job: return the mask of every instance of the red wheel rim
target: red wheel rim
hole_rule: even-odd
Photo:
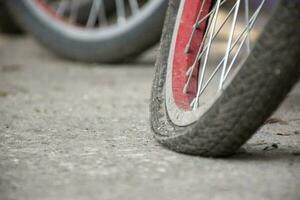
[[[188,43],[193,30],[193,27],[196,21],[200,11],[203,1],[204,0],[185,0],[183,9],[182,13],[179,19],[180,21],[177,31],[175,41],[175,46],[173,54],[172,63],[172,89],[174,101],[177,106],[181,109],[186,110],[191,110],[190,104],[196,95],[197,91],[198,79],[199,66],[197,66],[193,72],[192,78],[190,84],[186,93],[183,92],[186,81],[187,83],[187,78],[186,74],[190,66],[194,63],[201,44],[204,39],[204,36],[208,20],[207,18],[197,29],[192,40],[190,49],[188,53],[185,52],[186,46]],[[211,8],[212,4],[212,0],[206,0],[201,16],[201,18],[207,15]]]

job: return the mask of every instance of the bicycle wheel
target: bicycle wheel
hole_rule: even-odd
[[[231,155],[252,136],[277,107],[298,79],[300,72],[299,64],[300,42],[300,3],[296,1],[281,1],[268,23],[261,34],[251,31],[264,5],[264,0],[253,10],[249,10],[248,1],[204,0],[189,1],[185,0],[171,0],[169,6],[159,52],[157,60],[151,98],[151,125],[157,140],[170,149],[184,153],[215,157]],[[226,3],[230,3],[225,11],[221,9]]]
[[[117,62],[134,57],[153,45],[159,40],[163,24],[167,2],[163,0],[64,0],[10,0],[6,2],[15,17],[26,30],[31,33],[42,43],[56,54],[72,59],[91,62]]]

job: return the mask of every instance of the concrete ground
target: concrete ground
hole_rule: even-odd
[[[151,200],[156,199],[169,200],[189,199],[202,200],[300,200],[300,85],[296,87],[270,121],[244,146],[244,150],[229,159],[209,159],[178,154],[163,148],[153,138],[149,126],[149,99],[155,54],[153,50],[134,63],[113,66],[70,62],[57,58],[39,46],[30,38],[25,37],[15,38],[0,35],[0,200],[15,200],[19,199],[38,200],[42,199],[51,200],[61,199],[66,200],[96,199],[107,200]]]

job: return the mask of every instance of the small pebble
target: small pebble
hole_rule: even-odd
[[[263,150],[264,151],[270,151],[276,149],[278,149],[278,144],[274,143],[270,146],[266,146]]]
[[[290,136],[290,134],[282,133],[276,133],[276,135],[281,136]]]
[[[300,135],[300,130],[298,130],[293,133],[296,135]]]
[[[300,156],[300,151],[295,151],[291,153],[294,155],[299,156]]]

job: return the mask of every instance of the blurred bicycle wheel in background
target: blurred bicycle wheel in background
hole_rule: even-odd
[[[166,9],[168,1],[162,0],[10,0],[5,2],[14,16],[23,28],[34,35],[40,42],[55,53],[62,56],[70,59],[91,62],[118,62],[135,57],[155,44],[159,41],[161,33]]]

